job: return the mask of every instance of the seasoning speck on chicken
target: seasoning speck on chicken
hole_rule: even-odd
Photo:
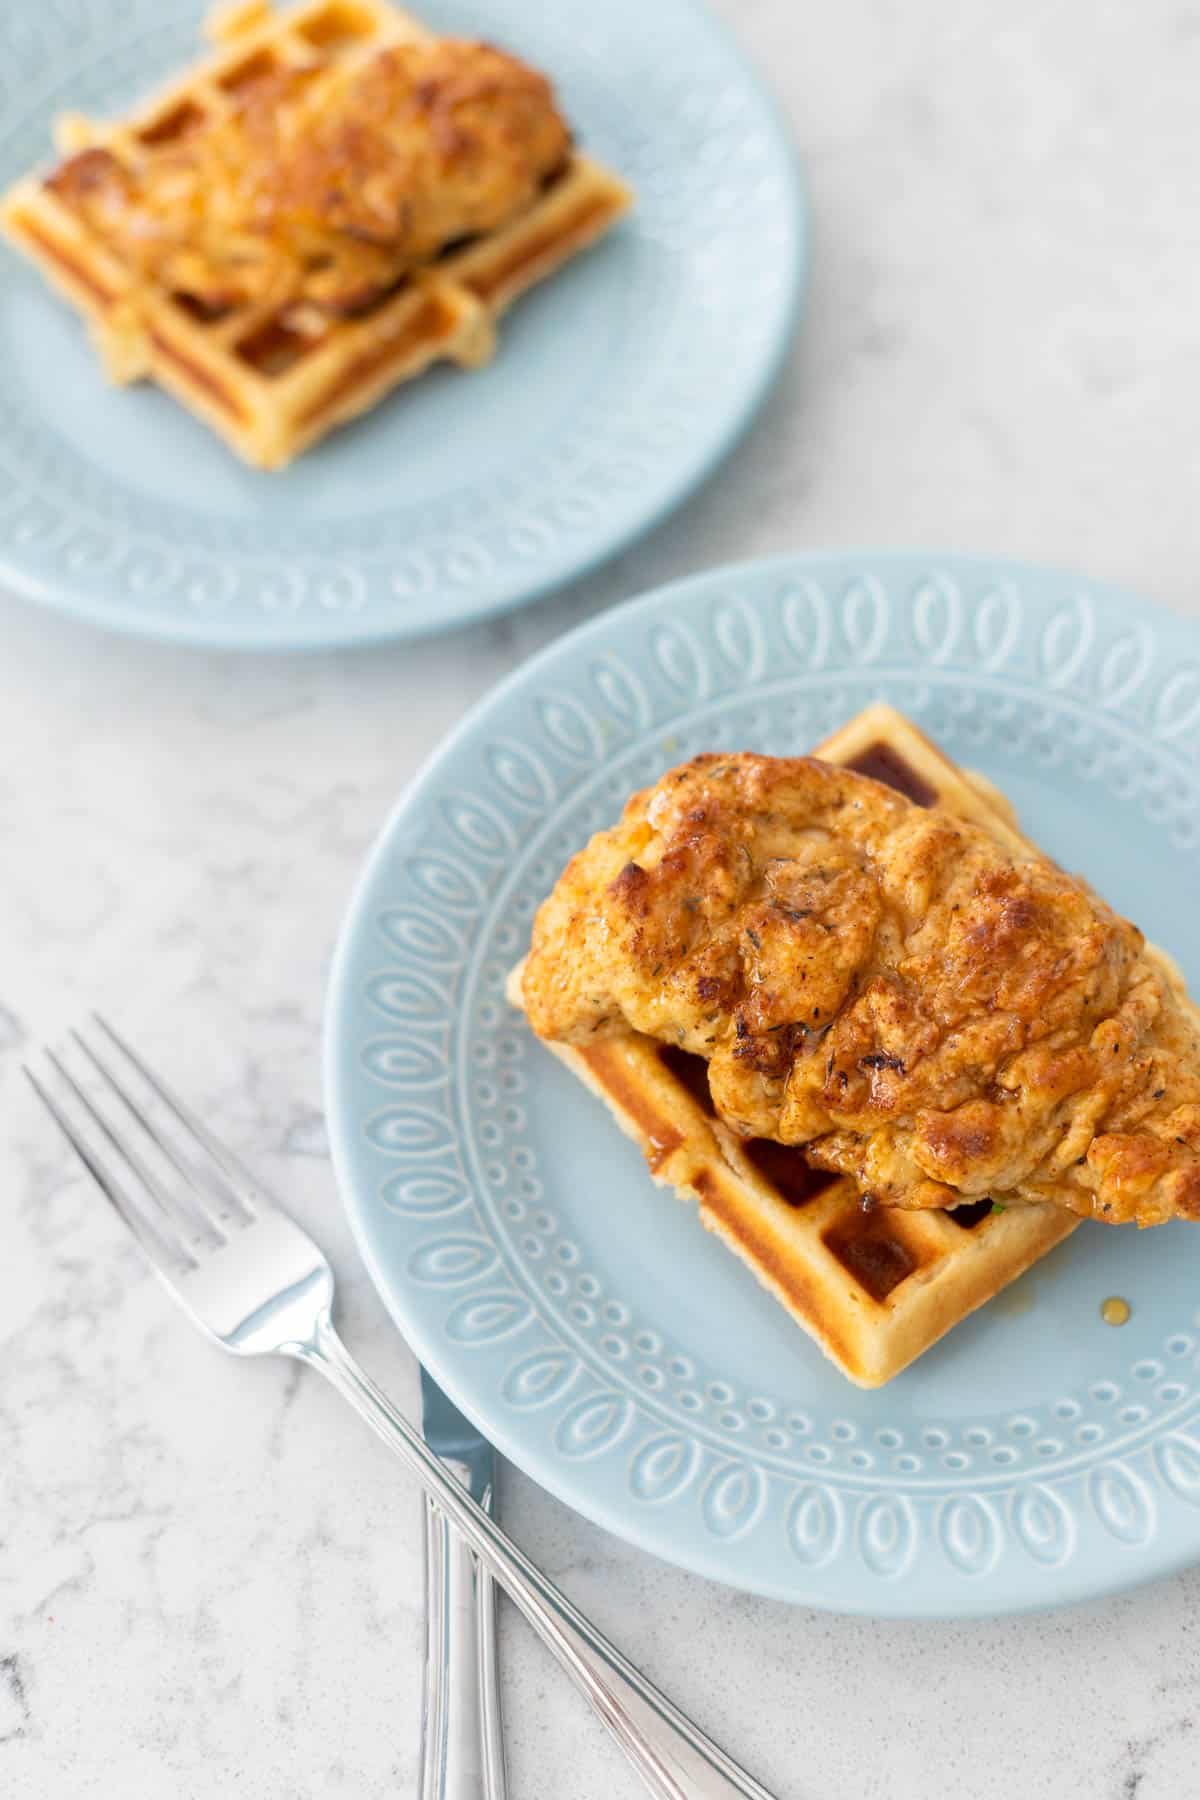
[[[696,757],[629,801],[619,826],[598,834],[570,863],[536,918],[523,989],[529,1020],[542,1038],[570,1043],[635,1029],[708,1058],[714,1105],[737,1134],[804,1146],[812,1164],[848,1175],[881,1206],[950,1207],[994,1196],[1003,1203],[1048,1201],[1109,1223],[1200,1217],[1200,1045],[1193,1013],[1136,928],[1049,860],[1012,853],[978,827],[914,803],[865,776],[808,758],[780,759],[748,754]]]

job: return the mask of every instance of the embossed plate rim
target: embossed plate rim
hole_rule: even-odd
[[[1105,699],[1092,705],[1122,720],[1122,740],[1138,749],[1120,753],[1147,784],[1146,817],[1162,770],[1179,784],[1182,800],[1164,790],[1166,808],[1153,830],[1181,829],[1181,853],[1192,857],[1200,817],[1200,772],[1191,736],[1200,719],[1200,660],[1195,625],[1121,591],[1065,570],[957,554],[879,551],[809,552],[710,571],[685,579],[599,616],[546,649],[481,701],[435,754],[394,810],[359,878],[330,974],[325,1044],[332,1154],[356,1240],[382,1298],[414,1350],[506,1455],[567,1502],[629,1541],[725,1583],[797,1602],[882,1616],[977,1616],[1051,1606],[1119,1590],[1177,1569],[1200,1556],[1196,1442],[1180,1426],[1198,1413],[1186,1386],[1173,1379],[1156,1385],[1175,1368],[1191,1367],[1196,1339],[1162,1319],[1154,1328],[1164,1361],[1135,1361],[1121,1379],[1133,1384],[1125,1400],[1161,1402],[1157,1415],[1145,1405],[1124,1408],[1135,1422],[1112,1442],[1075,1437],[1079,1452],[1062,1443],[1048,1464],[1035,1462],[1035,1421],[1023,1417],[1009,1421],[1026,1464],[1007,1475],[957,1473],[967,1463],[950,1447],[956,1429],[963,1446],[1000,1441],[959,1417],[953,1430],[929,1429],[937,1413],[923,1415],[923,1439],[951,1456],[925,1459],[956,1472],[852,1475],[844,1462],[837,1469],[812,1468],[781,1456],[774,1463],[758,1446],[696,1421],[683,1454],[690,1471],[678,1491],[666,1480],[666,1499],[623,1489],[608,1477],[620,1458],[629,1480],[643,1452],[687,1434],[662,1417],[679,1417],[578,1353],[578,1383],[532,1416],[500,1399],[503,1370],[490,1385],[472,1372],[471,1354],[451,1343],[431,1313],[423,1313],[419,1282],[430,1272],[422,1261],[415,1270],[382,1246],[380,1202],[372,1194],[373,1152],[362,1139],[363,1124],[396,1115],[405,1129],[432,1114],[428,1077],[367,1078],[357,1056],[373,1038],[386,1038],[387,1018],[368,1009],[362,991],[364,978],[388,964],[376,916],[401,904],[388,864],[407,826],[421,820],[430,843],[435,820],[464,789],[464,755],[485,769],[481,753],[499,741],[487,728],[521,697],[570,699],[572,682],[595,701],[595,687],[585,687],[603,664],[596,651],[644,650],[650,629],[688,634],[721,673],[699,706],[717,715],[763,691],[821,695],[834,684],[871,679],[872,667],[916,686],[916,634],[936,632],[927,598],[948,583],[965,633],[980,632],[983,607],[973,614],[962,608],[963,592],[1010,595],[994,619],[1016,621],[1008,636],[992,634],[993,671],[985,685],[976,670],[983,651],[953,646],[939,668],[925,667],[924,677],[956,705],[960,687],[969,714],[999,703],[992,687],[1054,697],[1051,677],[1035,678],[1025,652],[1048,645],[1053,676],[1072,692],[1095,679]],[[553,822],[599,785],[585,774],[569,778],[540,813],[535,801],[514,802],[534,819],[508,865],[488,889],[473,867],[470,877],[480,884],[480,919],[462,926],[463,948],[456,966],[467,1000],[448,1001],[445,1104],[454,1158],[466,1140],[481,1159],[478,1104],[451,1096],[456,1057],[479,1045],[475,1016],[485,989],[476,977],[486,949],[511,912],[511,895],[541,847],[548,850]],[[830,647],[847,630],[852,607],[841,603],[854,586],[862,593],[874,586],[885,595],[874,604],[884,630],[857,665],[845,650],[825,648],[823,666],[808,667],[796,637],[783,671],[765,654],[769,636],[783,628],[784,594],[822,583]],[[432,1239],[431,1262],[449,1245],[458,1262],[437,1284],[471,1300],[472,1289],[497,1292],[511,1234],[486,1204],[478,1216],[493,1233],[486,1243],[467,1221],[473,1203],[466,1184],[449,1240]],[[550,1440],[549,1415],[559,1419],[595,1407],[591,1383],[603,1376],[624,1424],[594,1455],[586,1442],[572,1444],[570,1461]],[[663,702],[672,709],[663,717],[642,688],[647,711],[639,726],[619,730],[595,771],[641,754],[698,705],[676,693]],[[1060,1400],[1043,1428],[1067,1439],[1070,1425],[1089,1430],[1091,1415],[1116,1404],[1119,1394],[1086,1396],[1113,1384],[1086,1377],[1083,1407]],[[779,1554],[784,1539],[815,1526],[809,1503],[822,1493],[834,1509],[826,1544],[811,1566]],[[488,842],[502,811],[493,785],[466,824],[480,834],[477,861],[506,862],[503,838]],[[698,1529],[680,1500],[713,1499],[719,1531],[725,1528],[717,1501],[733,1509],[729,1539]],[[537,1343],[554,1349],[558,1321],[540,1322],[534,1307],[515,1328],[521,1363],[510,1365],[510,1376],[530,1361],[522,1335],[531,1321]],[[737,615],[749,631],[748,675],[730,675],[736,648],[722,632]],[[889,1531],[899,1516],[903,1541],[898,1570],[889,1569]],[[1141,723],[1136,708],[1158,698],[1156,734]],[[1026,1404],[1049,1417],[1058,1383]],[[852,1423],[856,1390],[846,1386],[847,1431],[865,1451]],[[1087,704],[1074,701],[1052,713],[1087,718]],[[1075,1482],[1090,1496],[1073,1516]],[[418,1027],[414,1036],[428,1048],[436,1039]],[[1064,637],[1073,620],[1081,623],[1078,641]],[[406,1117],[405,1081],[417,1092]],[[1099,1534],[1106,1555],[1097,1559],[1093,1538]],[[1040,1544],[1037,1533],[1048,1526],[1052,1541]],[[513,1292],[534,1294],[533,1279]],[[887,632],[906,648],[895,654]],[[667,1351],[660,1341],[657,1354],[665,1367]],[[590,752],[574,749],[581,767]]]

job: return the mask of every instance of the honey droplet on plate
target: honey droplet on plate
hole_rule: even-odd
[[[1100,1308],[1101,1318],[1111,1326],[1121,1326],[1128,1322],[1132,1310],[1128,1301],[1119,1296],[1110,1296],[1104,1300]]]

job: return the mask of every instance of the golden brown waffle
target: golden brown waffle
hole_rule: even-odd
[[[619,1125],[642,1149],[655,1182],[698,1204],[702,1223],[726,1241],[850,1380],[863,1387],[881,1386],[1072,1232],[1081,1221],[1055,1206],[1014,1206],[995,1213],[987,1201],[952,1212],[863,1211],[858,1192],[850,1181],[810,1169],[800,1151],[764,1141],[741,1141],[713,1114],[704,1061],[636,1033],[587,1046],[547,1046],[608,1105]],[[889,707],[876,704],[857,716],[815,750],[826,761],[862,770],[925,805],[937,804],[984,827],[1002,842],[1029,851],[1010,805],[984,777],[962,771],[911,723]],[[508,999],[520,1008],[520,967],[509,978]]]
[[[118,383],[151,377],[210,425],[245,460],[264,469],[281,467],[336,426],[374,406],[386,393],[441,358],[476,367],[493,354],[496,321],[512,301],[599,237],[629,205],[630,193],[615,176],[577,152],[532,206],[507,225],[444,254],[370,310],[351,319],[333,319],[316,308],[292,310],[285,319],[269,306],[243,306],[210,313],[128,268],[38,174],[25,177],[0,200],[0,228],[85,315],[109,375]],[[216,51],[123,122],[102,126],[71,116],[58,121],[56,141],[65,154],[100,145],[125,161],[168,147],[203,120],[234,106],[239,87],[282,65],[340,68],[392,44],[432,36],[418,21],[382,0],[306,0],[277,15],[266,0],[254,0],[214,13],[207,27]]]

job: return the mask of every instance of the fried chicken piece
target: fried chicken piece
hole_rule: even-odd
[[[212,311],[253,302],[314,305],[335,316],[360,312],[448,244],[496,228],[526,208],[567,159],[571,139],[546,78],[514,58],[484,44],[445,39],[386,48],[345,73],[318,65],[275,70],[248,84],[230,116],[200,125],[127,166],[106,148],[91,148],[69,159],[50,178],[50,186],[130,262],[158,283]]]
[[[1110,1223],[1200,1217],[1200,1042],[1195,1011],[1136,928],[1045,858],[1015,856],[977,827],[912,802],[864,776],[805,758],[702,755],[629,800],[620,823],[575,855],[536,917],[523,994],[532,1027],[543,1038],[577,1043],[634,1029],[708,1058],[714,1104],[738,1134],[805,1146],[810,1162],[853,1177],[868,1204],[945,1208],[985,1198],[1055,1204]]]

